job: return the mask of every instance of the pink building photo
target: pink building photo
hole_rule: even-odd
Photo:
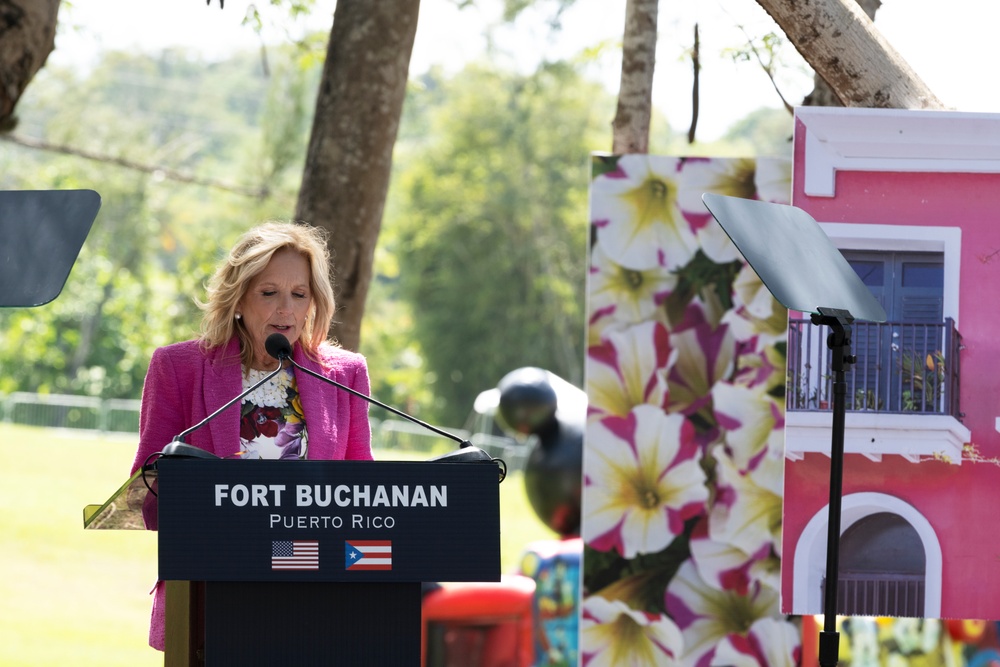
[[[997,312],[992,291],[1000,271],[1000,115],[890,110],[802,108],[796,111],[792,202],[815,219],[884,307],[886,323],[855,322],[852,345],[858,361],[847,372],[848,384],[837,610],[844,615],[982,619],[1000,619],[1000,537],[994,537],[1000,472]],[[786,409],[781,611],[794,614],[822,614],[830,472],[831,397],[825,332],[797,313],[789,313]]]

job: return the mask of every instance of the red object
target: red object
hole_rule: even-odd
[[[968,620],[950,619],[945,621],[949,634],[954,641],[965,643],[974,643],[981,639],[985,632],[986,628],[986,621],[978,620]]]
[[[809,615],[801,616],[801,630],[802,634],[801,657],[801,667],[818,667],[819,633],[821,629],[814,616]]]
[[[421,666],[426,667],[530,667],[535,659],[532,641],[532,609],[535,586],[534,579],[519,575],[503,575],[500,582],[449,584],[426,595],[422,604]]]

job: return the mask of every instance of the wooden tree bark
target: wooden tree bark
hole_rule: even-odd
[[[830,107],[843,106],[834,92],[819,75],[814,75],[814,88],[802,101],[802,106],[823,106]],[[856,0],[857,3],[871,20],[875,21],[877,11],[881,6],[883,0]]]
[[[14,109],[24,90],[35,74],[44,64],[53,49],[60,0],[0,0],[0,132],[8,131],[15,125]]]
[[[655,53],[657,33],[658,0],[627,0],[621,77],[616,114],[613,123],[613,143],[612,152],[616,154],[637,153],[648,153],[649,132],[651,111],[652,84],[655,66]]]
[[[944,105],[874,27],[873,23],[854,0],[756,0],[771,16],[807,62],[830,87],[844,106],[853,107],[921,109],[943,109]]]
[[[360,342],[360,326],[372,273],[373,258],[389,182],[393,147],[397,135],[406,89],[409,63],[417,24],[419,0],[338,0],[336,7],[297,206],[295,219],[329,229],[338,311],[331,333],[345,348],[356,350]]]

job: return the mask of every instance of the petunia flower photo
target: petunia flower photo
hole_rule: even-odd
[[[586,367],[589,380],[589,392],[588,413],[592,419],[608,416],[626,416],[637,405],[648,404],[663,407],[667,400],[667,376],[677,354],[672,348],[669,332],[661,323],[651,321],[618,330],[608,331],[600,345],[593,346],[588,350]]]
[[[627,155],[619,159],[615,170],[598,176],[591,184],[591,213],[599,244],[611,259],[621,265],[632,269],[643,270],[664,267],[672,270],[686,263],[697,250],[696,234],[678,206],[679,177],[683,161],[669,158],[652,160],[642,155]]]
[[[668,415],[655,406],[641,405],[633,409],[627,417],[609,417],[587,426],[588,462],[583,493],[583,538],[595,548],[606,550],[613,548],[626,558],[662,550],[684,530],[685,522],[703,512],[708,495],[704,472],[699,468],[693,427],[680,415]]]
[[[778,591],[757,581],[752,581],[745,594],[735,590],[719,589],[704,581],[691,561],[684,562],[667,588],[665,605],[668,613],[682,631],[685,647],[681,663],[685,667],[709,667],[720,643],[732,636],[739,637],[747,636],[754,624],[761,619],[780,619],[778,612]]]
[[[624,602],[607,600],[595,595],[585,602],[582,609],[581,642],[582,664],[588,667],[632,667],[681,665],[680,656],[683,651],[683,639],[680,630],[670,618],[661,614],[650,614],[629,608]]]
[[[585,665],[788,666],[796,664],[802,650],[797,622],[778,613],[787,313],[773,298],[702,203],[705,191],[787,204],[792,164],[785,160],[682,158],[628,155],[594,157],[591,193],[592,240],[588,292],[588,350],[585,382],[590,406],[585,440],[582,537],[584,541],[582,645]]]
[[[676,286],[677,276],[659,265],[648,269],[630,268],[616,262],[599,246],[594,249],[589,274],[589,292],[591,316],[590,328],[598,330],[602,327],[612,323],[634,324],[655,319],[662,310],[663,303]]]
[[[798,629],[791,623],[773,618],[761,618],[754,622],[747,634],[730,634],[722,640],[716,650],[710,663],[710,667],[796,667],[801,664],[801,646]]]

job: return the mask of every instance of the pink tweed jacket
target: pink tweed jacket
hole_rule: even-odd
[[[205,352],[196,341],[185,341],[157,349],[152,356],[144,384],[139,425],[139,446],[132,467],[133,474],[153,453],[161,451],[178,434],[199,422],[243,391],[238,339],[234,338],[225,347]],[[303,373],[297,373],[296,378],[309,438],[308,458],[319,460],[372,460],[371,437],[367,401]],[[371,392],[365,359],[359,354],[331,346],[321,346],[319,363],[306,357],[297,343],[293,350],[293,358],[298,364],[366,395]],[[186,442],[225,458],[238,453],[240,445],[240,410],[238,402],[186,438]],[[149,638],[150,645],[160,650],[164,649],[164,584],[158,581],[155,590]]]

